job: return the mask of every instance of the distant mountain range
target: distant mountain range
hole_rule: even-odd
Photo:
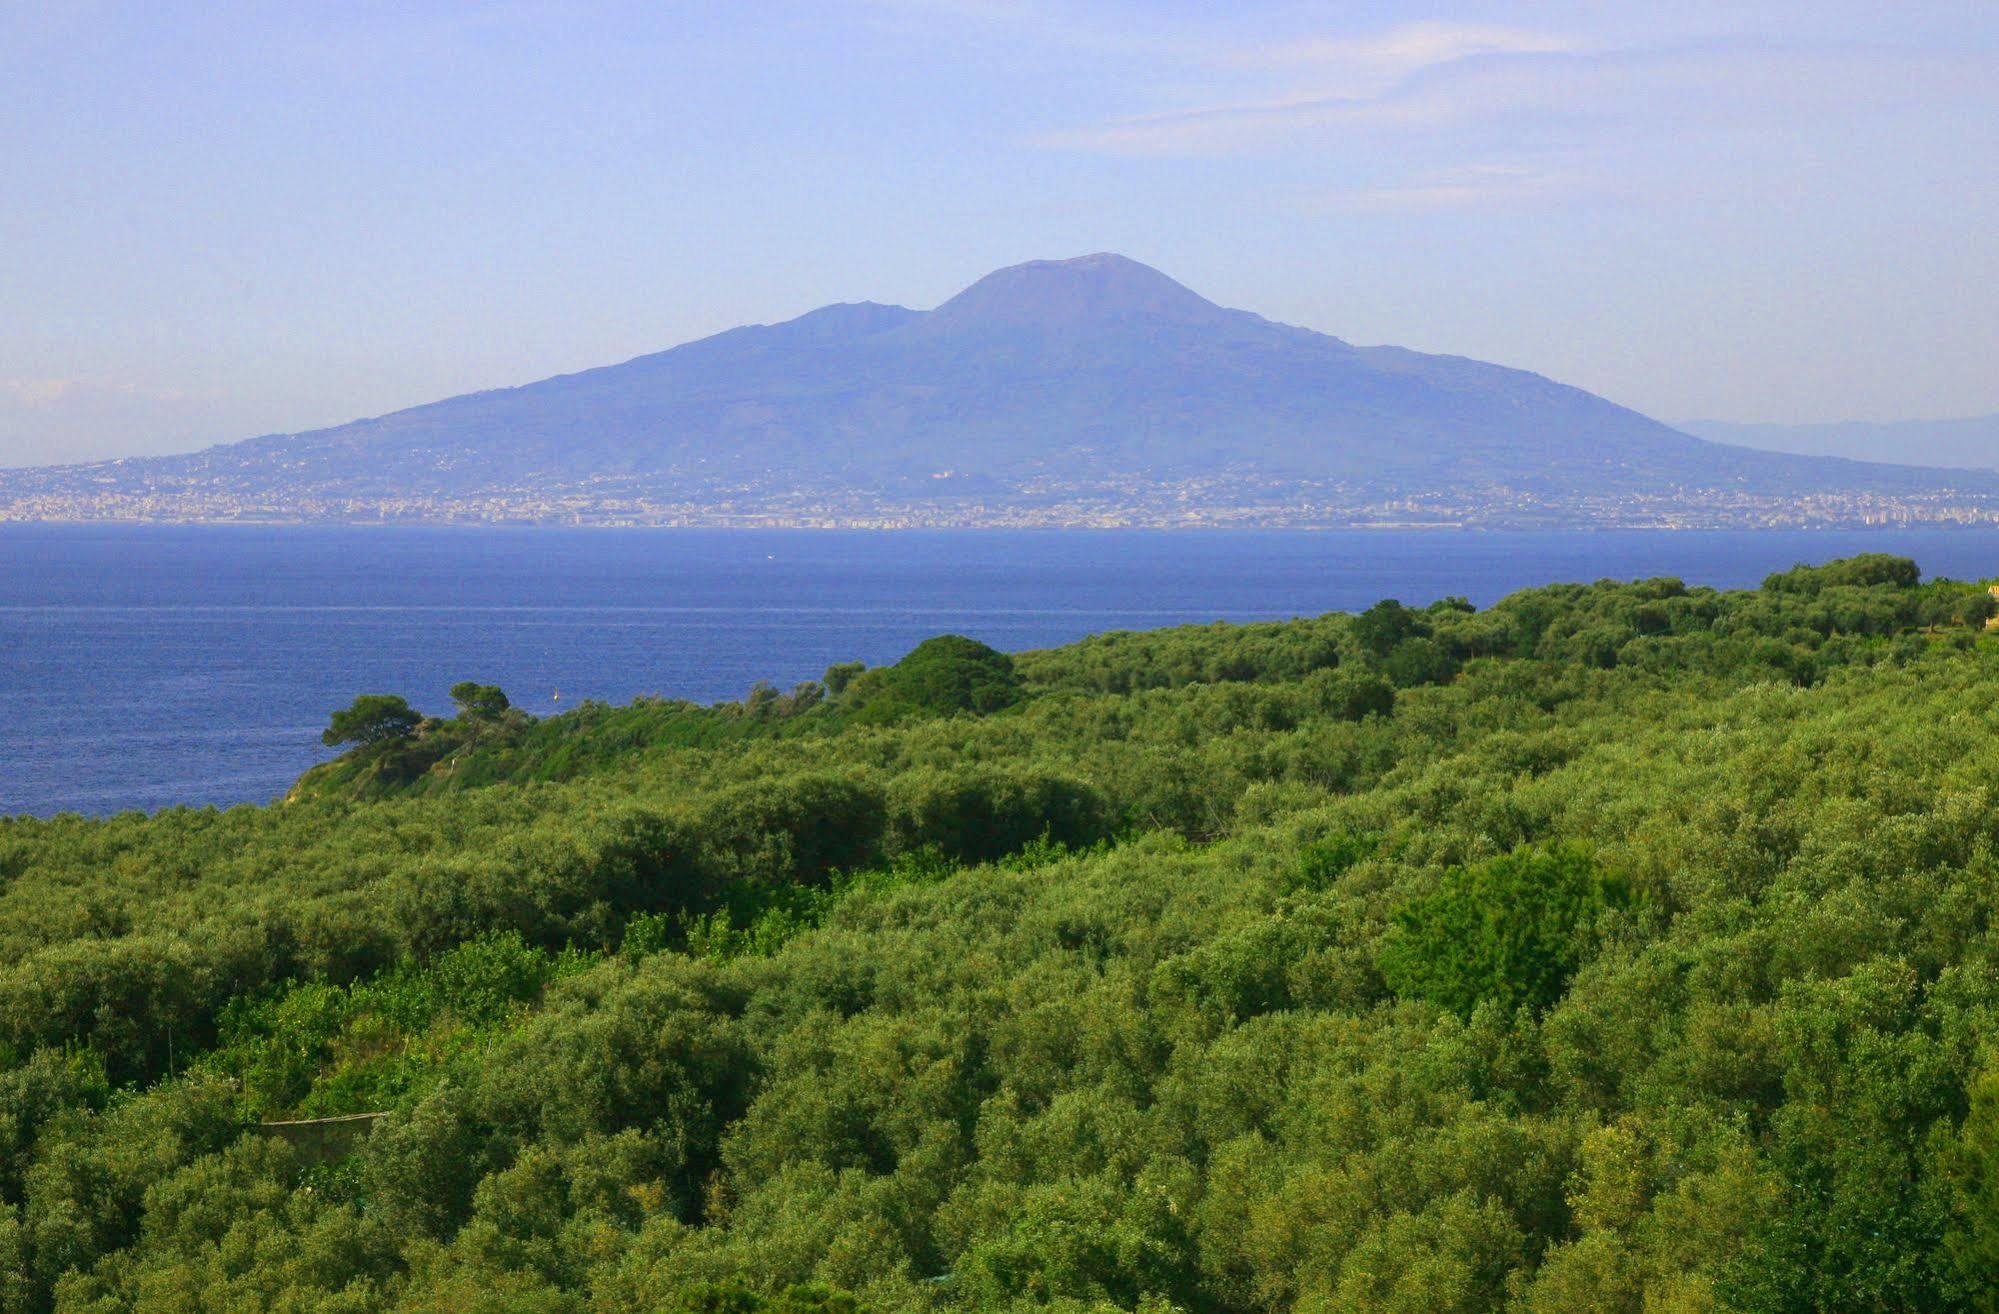
[[[1002,268],[929,312],[871,303],[832,305],[778,325],[745,327],[622,364],[456,398],[314,432],[267,436],[188,455],[0,472],[0,517],[73,519],[411,520],[684,524],[1673,524],[1822,524],[1991,517],[1999,508],[1999,477],[1761,452],[1693,437],[1593,395],[1517,369],[1389,347],[1365,347],[1213,304],[1157,271],[1114,254]]]
[[[1684,431],[1716,442],[1787,453],[1976,470],[1999,470],[1999,414],[1971,418],[1898,422],[1847,422],[1795,425],[1734,423],[1719,421],[1688,421],[1676,426]]]

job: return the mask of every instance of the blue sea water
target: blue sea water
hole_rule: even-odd
[[[620,703],[645,693],[710,701],[739,697],[758,678],[785,688],[842,659],[889,663],[925,636],[957,631],[1009,650],[1060,644],[1097,631],[1210,621],[1283,618],[1363,607],[1388,595],[1416,605],[1456,593],[1484,606],[1517,588],[1557,581],[1670,574],[1701,585],[1744,586],[1788,565],[1877,549],[1913,555],[1930,575],[1999,575],[1999,531],[1745,532],[808,531],[26,526],[0,526],[0,813],[86,812],[270,801],[326,752],[316,740],[329,712],[362,692],[401,692],[426,711],[448,711],[447,687],[462,678],[500,684],[518,704],[540,714],[592,698]]]

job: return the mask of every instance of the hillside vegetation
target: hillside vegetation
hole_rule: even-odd
[[[527,1311],[582,1314],[1005,1310],[1610,1312],[1999,1310],[1999,647],[1984,586],[1920,581],[1913,562],[1877,555],[1790,571],[1731,594],[1661,580],[1536,588],[1481,611],[1456,601],[1273,624],[1122,633],[1013,658],[946,635],[887,668],[833,667],[824,680],[711,708],[657,700],[530,719],[491,686],[460,685],[451,718],[425,718],[390,694],[357,700],[328,729],[351,749],[270,807],[0,821],[0,1311]],[[262,1126],[367,1112],[373,1122]]]

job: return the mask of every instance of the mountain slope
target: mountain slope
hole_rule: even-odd
[[[270,436],[183,457],[17,472],[0,480],[0,503],[25,511],[276,516],[733,520],[1103,523],[1348,523],[1397,516],[1475,523],[1515,520],[1614,522],[1809,497],[1961,500],[1966,480],[1929,471],[1787,457],[1701,441],[1587,393],[1520,370],[1389,347],[1367,347],[1215,305],[1157,271],[1119,256],[1104,254],[1000,269],[928,313],[868,303],[830,306],[779,325],[745,327],[617,365],[456,398],[312,433]],[[1973,496],[1999,497],[1998,476],[1971,479]]]
[[[1682,430],[1716,442],[1800,455],[1831,456],[1861,460],[1907,462],[1936,467],[1988,470],[1999,468],[1999,414],[1956,419],[1895,422],[1854,421],[1798,425],[1733,423],[1722,421],[1690,421],[1679,425]]]

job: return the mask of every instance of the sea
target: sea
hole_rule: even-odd
[[[0,524],[0,814],[87,814],[270,802],[328,752],[317,739],[331,712],[362,692],[399,692],[425,712],[449,712],[448,687],[465,678],[497,685],[534,714],[648,694],[710,702],[740,697],[759,679],[786,689],[839,661],[892,662],[926,636],[958,632],[1010,651],[1057,645],[1100,631],[1296,617],[1362,608],[1388,596],[1417,606],[1453,594],[1484,606],[1519,588],[1555,582],[1668,575],[1716,587],[1751,586],[1772,570],[1872,550],[1912,555],[1929,575],[1999,576],[1999,530],[1750,531],[909,531],[202,526],[52,526]]]

